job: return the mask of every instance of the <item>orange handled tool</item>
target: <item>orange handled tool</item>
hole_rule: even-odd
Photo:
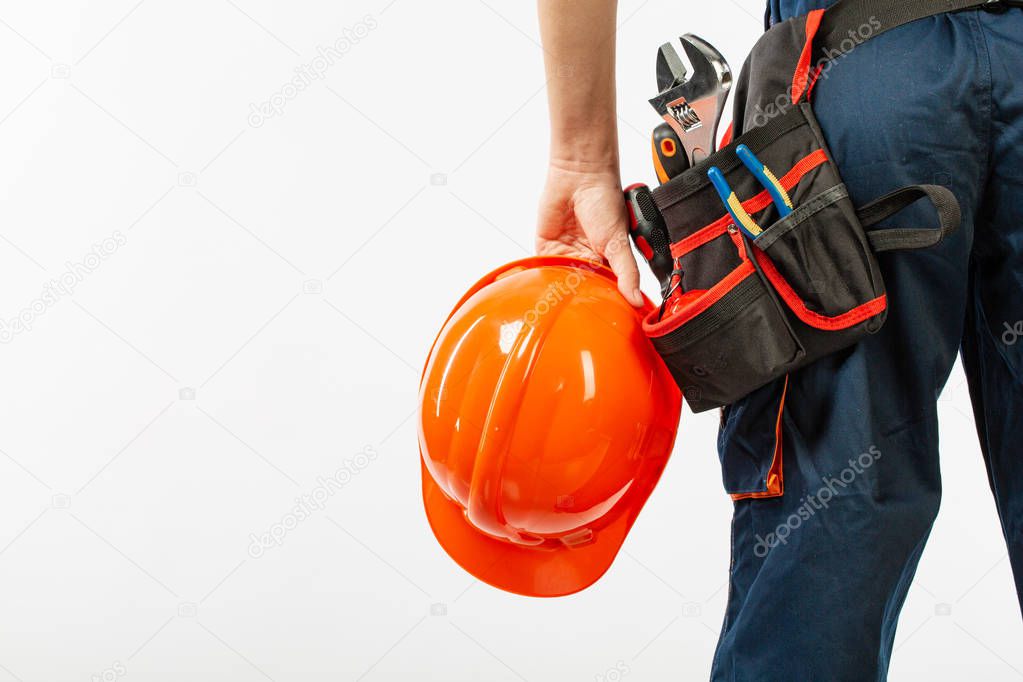
[[[652,135],[652,154],[654,168],[660,183],[664,183],[688,169],[690,165],[687,154],[675,130],[667,122],[663,122],[654,129]]]

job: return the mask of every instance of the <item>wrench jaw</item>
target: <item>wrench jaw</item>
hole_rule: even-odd
[[[674,88],[685,82],[687,75],[687,68],[670,42],[662,44],[658,51],[656,66],[658,89],[660,93]]]
[[[707,42],[692,34],[686,34],[679,39],[694,71],[687,79],[685,67],[672,43],[666,43],[658,49],[657,76],[660,93],[650,103],[658,113],[677,133],[691,165],[705,158],[714,151],[718,125],[732,81],[731,71],[722,54]]]
[[[694,69],[694,78],[699,78],[705,83],[719,83],[726,94],[730,88],[732,80],[731,70],[724,57],[714,46],[696,35],[690,33],[680,37],[680,41],[684,50]]]

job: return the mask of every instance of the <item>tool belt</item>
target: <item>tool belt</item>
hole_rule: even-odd
[[[835,5],[773,26],[755,45],[737,80],[733,124],[738,136],[730,143],[652,191],[652,202],[639,202],[642,211],[658,211],[668,229],[670,253],[686,300],[671,312],[654,311],[644,322],[644,329],[665,361],[694,413],[729,404],[765,384],[881,329],[889,304],[876,253],[935,246],[960,226],[960,208],[950,189],[935,185],[906,186],[858,208],[853,205],[813,112],[810,97],[815,82],[834,61],[869,38],[917,19],[945,12],[1005,5],[974,0],[910,0],[906,1],[844,0]],[[735,149],[743,143],[775,174],[791,199],[793,211],[782,218],[767,191],[739,160]],[[744,209],[762,230],[753,239],[736,225],[708,178],[710,168],[719,168]],[[930,202],[936,211],[936,226],[877,228],[880,222],[921,198]]]

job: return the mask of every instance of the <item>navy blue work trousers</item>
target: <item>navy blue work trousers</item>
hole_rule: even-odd
[[[846,351],[825,358],[790,376],[781,423],[784,491],[779,497],[742,499],[735,502],[729,599],[712,673],[714,682],[860,682],[886,679],[898,617],[940,504],[941,490],[936,402],[959,352],[966,371],[982,449],[1019,594],[1023,594],[1023,8],[999,12],[976,10],[922,19],[868,40],[838,60],[815,86],[812,100],[829,146],[856,206],[909,183],[948,185],[962,205],[962,228],[939,246],[925,250],[888,252],[878,256],[889,295],[889,316],[881,331]],[[719,442],[726,488],[742,490],[765,476],[773,461],[774,406],[780,387],[777,381],[724,410]],[[831,4],[809,0],[772,0],[768,16],[775,22]],[[920,202],[887,222],[916,228],[934,224],[933,210]]]

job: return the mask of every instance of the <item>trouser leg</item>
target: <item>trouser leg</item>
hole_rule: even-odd
[[[1023,8],[996,15],[982,15],[983,36],[992,60],[992,133],[990,177],[984,195],[983,208],[977,218],[976,239],[971,265],[969,303],[962,355],[969,382],[980,442],[1008,549],[1018,594],[1023,606],[1023,87],[1018,76],[1023,68]]]
[[[879,257],[889,296],[889,318],[880,332],[848,350],[823,359],[791,376],[783,419],[784,496],[770,499],[747,499],[736,502],[733,523],[733,562],[725,621],[712,673],[713,680],[772,682],[884,680],[899,613],[940,502],[936,401],[958,353],[966,308],[968,267],[978,189],[986,181],[988,125],[982,111],[990,96],[989,63],[979,40],[976,12],[928,18],[870,40],[842,59],[814,89],[815,109],[855,204],[860,205],[898,186],[918,183],[945,184],[955,192],[964,210],[961,230],[934,250],[884,253]],[[732,440],[753,442],[764,421],[741,405],[728,409],[724,432]],[[888,222],[914,226],[934,224],[933,214],[925,206],[914,206]],[[946,54],[946,59],[922,61],[920,55]]]

